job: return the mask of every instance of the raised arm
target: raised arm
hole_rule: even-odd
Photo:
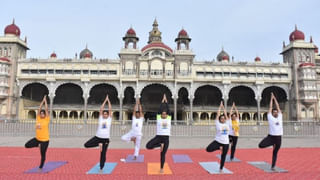
[[[104,115],[103,114],[103,111],[106,103],[108,99],[108,94],[105,99],[100,108],[100,116]]]
[[[273,104],[273,100],[274,96],[272,92],[271,95],[269,106],[269,113],[272,113]]]
[[[165,94],[164,93],[163,98],[160,105],[159,109],[158,114],[161,114],[165,109],[168,114],[169,109],[167,99]]]
[[[107,97],[108,108],[109,114],[108,112],[110,118],[111,116],[112,118],[112,108],[110,100],[108,96]]]
[[[46,96],[44,98],[45,112],[47,118],[49,115],[48,106]]]
[[[234,108],[236,112],[236,117],[239,121],[239,112],[234,102]]]
[[[229,115],[230,120],[233,113],[234,105],[234,101],[233,104],[230,110]]]
[[[46,95],[45,95],[42,100],[39,106],[38,113],[39,115],[40,113],[40,112],[44,103],[44,101],[46,97]]]
[[[136,103],[133,110],[133,116],[136,117],[136,111],[138,107],[138,102],[139,104],[138,99],[136,99]]]
[[[273,100],[274,100],[276,107],[278,111],[278,113],[282,113],[278,102],[275,96],[274,96]]]
[[[143,113],[142,106],[139,99],[138,100],[138,106],[140,114],[140,116],[144,117],[143,116]]]

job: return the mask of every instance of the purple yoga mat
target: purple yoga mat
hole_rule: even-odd
[[[139,155],[136,160],[132,159],[134,158],[134,155],[128,155],[125,162],[130,163],[140,163],[144,162],[144,155]]]
[[[67,161],[53,161],[49,162],[45,163],[45,164],[42,169],[42,171],[39,171],[39,168],[37,167],[31,169],[24,172],[25,173],[47,173],[54,170],[55,169],[60,167],[67,163]]]
[[[192,161],[188,155],[172,155],[174,163],[192,163]]]

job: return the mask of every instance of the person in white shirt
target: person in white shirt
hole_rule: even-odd
[[[136,160],[136,159],[139,154],[141,139],[142,135],[142,131],[143,121],[144,121],[142,107],[138,98],[134,107],[132,119],[132,129],[126,134],[121,137],[121,139],[127,142],[133,141],[133,142],[135,146],[134,156],[134,160]],[[138,111],[136,111],[137,109],[138,107]]]
[[[169,138],[171,130],[171,117],[169,114],[168,116],[169,112],[168,102],[165,94],[164,94],[161,105],[160,106],[159,111],[157,115],[157,131],[156,136],[147,143],[146,146],[147,149],[153,149],[157,147],[161,147],[161,157],[160,172],[162,175],[165,161],[165,156],[169,146]]]
[[[239,113],[237,108],[234,102],[233,103],[232,107],[230,111],[231,121],[229,121],[230,123],[230,131],[229,138],[231,146],[230,162],[231,161],[232,161],[234,157],[236,149],[238,139],[239,135],[240,124],[239,121]],[[234,112],[233,113],[233,108],[236,111]]]
[[[89,140],[84,144],[85,148],[90,148],[99,146],[100,148],[100,173],[101,173],[106,161],[106,153],[109,143],[111,123],[112,123],[112,109],[110,101],[108,95],[107,95],[103,103],[100,108],[99,119],[97,131],[95,136]],[[107,104],[108,102],[108,110],[104,110],[106,102]]]
[[[279,104],[276,98],[272,92],[271,94],[269,109],[268,116],[269,132],[268,136],[263,139],[259,144],[259,148],[265,148],[271,146],[273,146],[272,167],[271,165],[271,170],[275,170],[275,167],[277,158],[277,154],[281,146],[282,137],[283,133],[283,127],[282,112],[281,112]],[[273,107],[273,100],[277,108],[273,109]]]
[[[223,173],[223,169],[225,161],[229,146],[229,141],[230,121],[227,116],[226,109],[225,109],[222,101],[221,101],[216,118],[215,122],[216,128],[216,135],[215,140],[211,143],[210,143],[206,149],[207,152],[212,152],[220,149],[220,147],[222,147],[222,151],[220,163],[220,173]],[[224,111],[224,114],[220,115],[221,111],[222,107]]]

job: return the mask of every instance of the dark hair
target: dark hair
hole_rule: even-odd
[[[109,114],[109,111],[107,110],[103,110],[103,115],[105,113]]]
[[[40,114],[43,113],[44,113],[45,115],[46,111],[42,109],[41,111],[40,109]]]
[[[169,113],[166,111],[162,111],[161,114],[164,112],[167,114]]]
[[[136,111],[135,113],[140,113],[140,111]]]
[[[224,117],[226,118],[225,114],[223,114],[219,116],[219,122],[223,116]]]
[[[279,112],[278,111],[278,109],[274,108],[273,107],[272,112],[275,111]]]
[[[231,114],[231,118],[233,115],[237,116],[237,112],[236,114],[235,112]]]

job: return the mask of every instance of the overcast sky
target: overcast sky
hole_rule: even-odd
[[[96,58],[118,58],[118,53],[124,45],[122,38],[127,30],[132,26],[140,39],[137,46],[141,48],[147,44],[148,35],[155,17],[157,18],[164,43],[175,49],[176,45],[174,40],[183,26],[192,39],[190,46],[196,56],[196,60],[214,60],[223,46],[230,56],[234,56],[236,61],[252,61],[257,54],[264,61],[280,62],[282,58],[279,54],[282,49],[282,41],[289,42],[289,35],[294,29],[295,24],[304,32],[307,42],[313,36],[314,42],[320,46],[320,0],[227,0],[223,1],[205,0],[167,0],[163,1],[133,0],[102,1],[98,0],[60,0],[48,1],[32,0],[24,1],[12,0],[1,2],[0,21],[0,28],[4,29],[6,25],[11,24],[13,17],[21,30],[23,39],[27,35],[29,48],[28,57],[35,57],[48,58],[52,51],[56,52],[59,58],[70,58],[84,49],[86,44]]]

